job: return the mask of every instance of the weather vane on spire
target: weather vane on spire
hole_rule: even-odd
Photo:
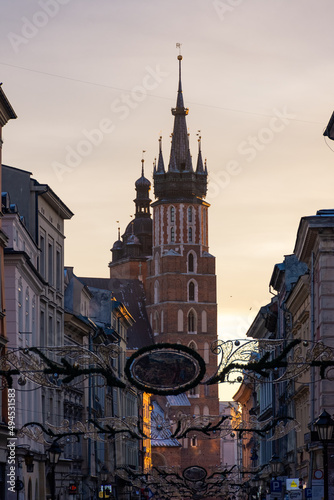
[[[182,44],[180,43],[176,43],[176,48],[180,49],[179,50],[179,54],[178,59],[181,60],[182,60],[181,50],[181,46]]]

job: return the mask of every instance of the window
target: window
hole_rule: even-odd
[[[159,333],[159,316],[157,311],[155,311],[154,316],[154,333],[155,335]]]
[[[42,311],[40,313],[40,338],[39,340],[40,344],[42,347],[46,345],[45,330],[45,313],[46,312]]]
[[[207,331],[207,313],[204,309],[202,312],[202,333],[206,333]]]
[[[54,283],[54,268],[53,270],[54,265],[53,250],[54,249],[53,240],[50,239],[48,243],[48,281],[50,285],[53,285]]]
[[[36,336],[36,298],[34,294],[32,301],[32,312],[31,316],[32,318],[32,325],[31,329],[32,333],[31,337],[32,339],[32,345],[34,346],[38,345],[38,342]]]
[[[61,252],[60,248],[57,248],[56,251],[56,287],[58,291],[61,290],[62,278],[62,271]]]
[[[205,362],[205,363],[209,363],[209,345],[206,341],[204,344],[204,353],[203,358]]]
[[[20,277],[18,284],[18,326],[19,332],[20,334],[23,330],[23,297],[22,284],[22,280]]]
[[[46,251],[45,244],[45,235],[44,231],[43,234],[41,231],[40,238],[40,273],[45,279],[45,255]]]
[[[195,342],[193,341],[191,341],[188,345],[189,348],[197,352],[197,346]]]
[[[188,333],[196,333],[197,329],[197,325],[196,314],[194,310],[192,309],[191,309],[188,314]]]
[[[53,316],[51,315],[49,315],[48,320],[48,340],[47,345],[50,346],[54,345],[54,339],[53,322]]]
[[[182,332],[183,330],[183,312],[180,308],[178,311],[178,332]]]
[[[155,271],[155,275],[158,275],[159,273],[159,254],[157,253],[155,254],[154,263]]]
[[[194,257],[193,253],[189,253],[188,256],[188,270],[189,274],[190,272],[194,272]]]
[[[175,222],[175,207],[171,206],[173,207],[170,207],[170,222],[173,223]]]
[[[159,302],[159,282],[157,281],[155,281],[154,286],[154,302],[155,304]]]
[[[188,286],[188,300],[191,301],[195,301],[195,285],[193,281],[191,281]]]
[[[26,290],[25,303],[25,330],[24,328],[25,333],[29,333],[30,331],[30,303],[29,290],[28,286]]]
[[[190,244],[193,240],[193,232],[192,227],[189,227],[188,230],[188,241]]]
[[[175,242],[175,228],[172,226],[170,229],[170,242],[173,243]]]
[[[193,219],[193,209],[192,207],[188,207],[188,222],[191,223],[192,223]]]
[[[198,443],[197,436],[192,436],[191,439],[191,447],[197,447]]]

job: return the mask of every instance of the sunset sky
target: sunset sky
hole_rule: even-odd
[[[203,155],[207,158],[209,174],[209,201],[210,251],[217,259],[219,334],[225,338],[243,337],[259,308],[270,301],[269,282],[274,265],[293,251],[300,218],[324,208],[334,208],[334,142],[324,140],[323,132],[334,108],[334,42],[333,33],[334,3],[330,0],[90,0],[13,0],[1,6],[0,82],[18,116],[17,120],[9,122],[4,129],[3,163],[30,171],[39,182],[48,184],[76,215],[66,223],[66,265],[74,266],[76,275],[107,277],[112,245],[117,238],[117,220],[123,232],[134,211],[134,183],[140,175],[142,151],[145,159],[145,175],[152,181],[152,164],[158,152],[158,138],[162,135],[164,158],[168,161],[173,120],[170,108],[175,106],[178,75],[176,42],[182,43],[184,101],[189,110],[188,123],[192,155],[197,156],[197,131],[201,130]]]

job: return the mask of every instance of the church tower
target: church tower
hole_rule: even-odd
[[[217,357],[210,351],[210,346],[217,338],[217,316],[215,258],[209,253],[208,232],[208,213],[209,205],[205,200],[207,189],[207,168],[202,159],[201,144],[201,137],[198,138],[198,149],[196,166],[193,165],[186,122],[188,110],[184,105],[181,77],[182,56],[179,54],[179,80],[176,107],[171,110],[174,117],[174,123],[168,167],[164,164],[161,137],[159,141],[159,157],[153,173],[155,201],[151,205],[153,212],[152,256],[148,263],[146,284],[147,310],[156,343],[181,343],[194,349],[200,354],[206,363],[208,375],[212,375],[217,369]],[[200,433],[193,432],[180,441],[178,464],[182,469],[194,465],[200,466],[212,471],[219,463],[219,440]],[[191,415],[219,415],[218,387],[203,384],[186,393],[191,405],[186,412]],[[176,465],[175,452],[167,448],[163,452],[165,465]]]
[[[151,200],[149,196],[151,185],[150,181],[144,176],[144,159],[142,159],[141,177],[135,183],[136,197],[134,201],[135,205],[135,215],[133,220],[128,224],[124,233],[121,238],[119,228],[118,233],[118,238],[111,249],[112,255],[112,262],[109,263],[110,274],[110,278],[139,279],[145,282],[147,260],[152,254],[152,220],[150,210],[150,206]]]

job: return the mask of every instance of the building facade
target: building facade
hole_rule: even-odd
[[[3,219],[8,241],[5,251],[5,286],[8,298],[6,308],[6,324],[8,335],[8,349],[40,347],[46,354],[49,347],[64,345],[64,284],[63,277],[64,255],[64,221],[71,218],[73,214],[48,185],[40,183],[31,177],[30,172],[2,165],[2,201]],[[61,388],[53,389],[36,385],[26,374],[21,376],[15,380],[15,388],[17,405],[17,429],[30,422],[59,426],[64,418],[64,395]],[[52,470],[45,460],[45,451],[47,447],[24,435],[16,443],[16,458],[17,474],[24,487],[23,495],[30,497],[50,495],[52,478]],[[29,452],[33,456],[34,464],[33,470],[26,470],[25,457]],[[69,473],[66,461],[61,461],[59,467],[64,476]]]
[[[7,242],[6,237],[1,228],[2,222],[0,216],[0,355],[5,354],[6,336],[5,309],[4,269],[4,248]],[[7,124],[9,120],[17,118],[15,112],[7,98],[1,86],[0,87],[0,167],[2,163],[3,131],[3,127]],[[8,431],[6,427],[0,424],[0,497],[4,497],[5,493],[5,476],[7,457],[7,443]],[[0,405],[1,422],[5,423],[8,422],[8,394],[6,390],[1,390]],[[0,186],[2,191],[2,186],[1,169],[0,170]]]
[[[277,348],[273,349],[268,360],[275,360],[286,346],[297,344],[287,355],[287,367],[279,367],[272,371],[267,379],[253,377],[253,383],[248,402],[251,412],[257,417],[257,427],[267,424],[271,427],[264,438],[254,433],[253,440],[257,442],[258,465],[261,469],[259,480],[258,497],[262,500],[270,493],[273,471],[270,467],[271,457],[275,454],[279,461],[278,479],[282,481],[282,490],[276,494],[279,500],[289,494],[286,479],[291,481],[303,496],[312,494],[312,499],[321,500],[324,494],[324,475],[328,471],[328,499],[334,496],[333,439],[328,442],[328,465],[324,463],[324,445],[317,432],[316,421],[325,409],[332,418],[334,414],[334,393],[332,377],[334,338],[333,334],[334,262],[334,210],[319,210],[316,215],[301,218],[293,254],[285,256],[283,262],[275,264],[269,285],[274,296],[270,303],[261,307],[246,336],[260,340],[277,341]],[[241,394],[237,393],[234,398],[241,403]],[[247,450],[243,460],[247,461]]]

